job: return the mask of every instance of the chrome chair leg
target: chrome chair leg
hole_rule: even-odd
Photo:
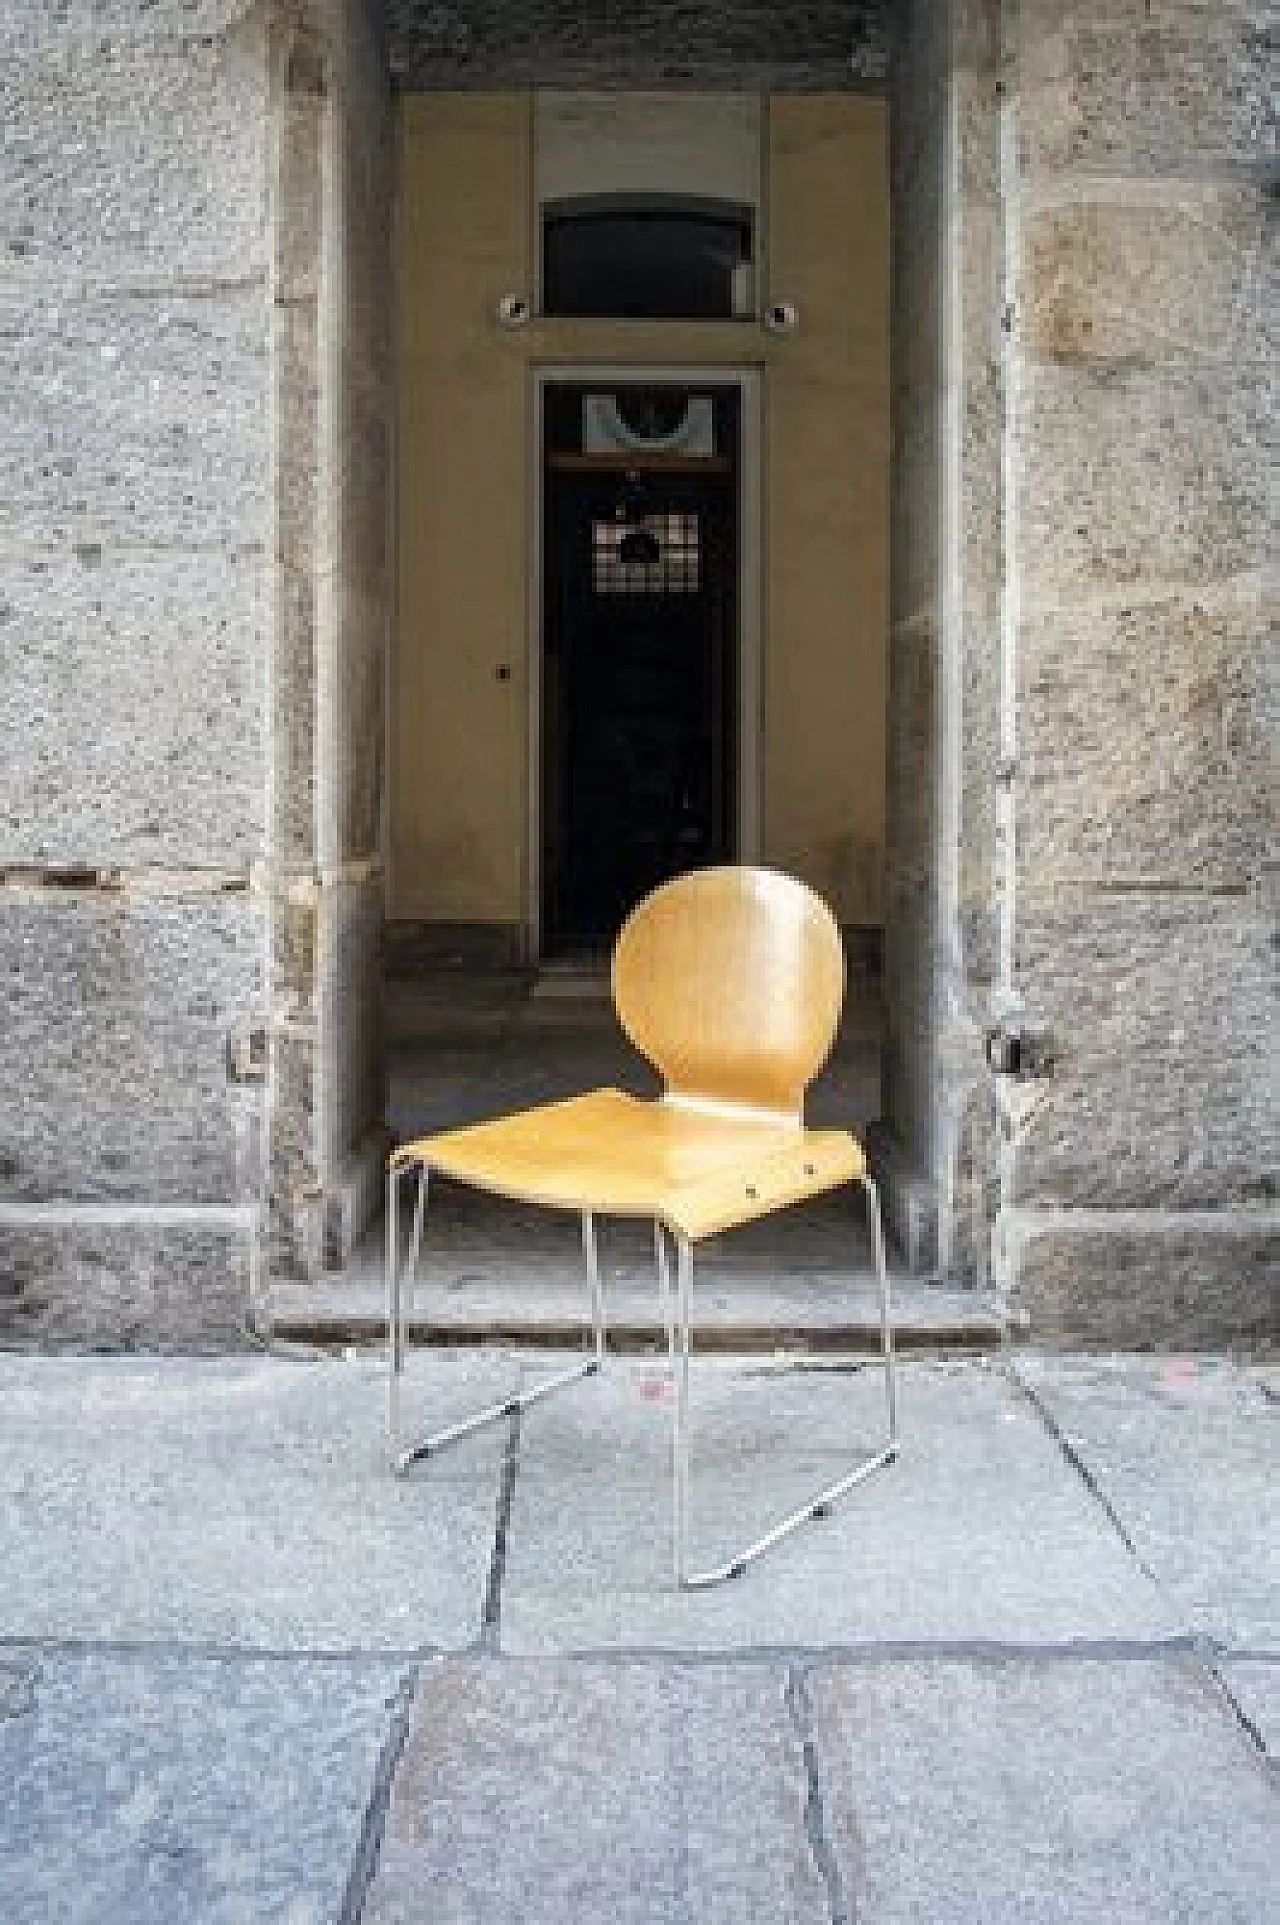
[[[682,1462],[684,1447],[684,1418],[679,1403],[679,1386],[676,1331],[667,1243],[667,1233],[660,1222],[655,1221],[653,1230],[660,1299],[671,1380],[676,1397],[676,1417],[672,1433],[672,1464],[673,1488],[677,1495],[673,1508],[673,1558],[678,1583],[682,1569],[683,1551],[682,1512],[678,1494],[682,1488]]]
[[[594,1346],[597,1365],[603,1367],[606,1353],[605,1318],[603,1291],[599,1268],[594,1218],[590,1212],[584,1212],[582,1218],[582,1241],[588,1280],[591,1292]]]
[[[748,1564],[808,1520],[825,1516],[839,1499],[878,1470],[890,1464],[897,1455],[897,1419],[889,1287],[878,1195],[874,1182],[865,1175],[859,1179],[867,1195],[879,1287],[882,1352],[885,1371],[887,1431],[886,1444],[722,1564],[695,1573],[687,1569],[687,1524],[689,1469],[688,1422],[688,1392],[693,1258],[691,1245],[684,1238],[677,1238],[677,1300],[679,1368],[675,1371],[675,1412],[673,1434],[673,1525],[676,1586],[690,1590],[708,1588],[742,1574]],[[672,1342],[673,1368],[677,1346]]]
[[[393,1461],[398,1448],[402,1379],[408,1339],[408,1325],[412,1313],[413,1287],[424,1224],[429,1172],[425,1168],[420,1171],[413,1223],[407,1279],[401,1270],[399,1260],[399,1189],[402,1171],[392,1167],[388,1176],[386,1237],[388,1302],[389,1399],[388,1423]]]
[[[604,1296],[599,1274],[593,1218],[583,1216],[583,1241],[592,1300],[593,1354],[536,1385],[490,1405],[405,1447],[401,1445],[400,1400],[414,1282],[421,1247],[429,1177],[428,1168],[420,1166],[413,1228],[407,1264],[402,1272],[399,1262],[399,1180],[404,1171],[395,1168],[389,1174],[387,1246],[390,1390],[389,1421],[392,1467],[398,1474],[486,1426],[521,1413],[561,1388],[600,1372],[605,1354]]]

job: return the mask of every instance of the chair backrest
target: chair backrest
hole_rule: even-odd
[[[767,869],[734,866],[695,871],[658,888],[636,907],[618,938],[613,959],[613,995],[619,1021],[633,1044],[658,1069],[671,1095],[802,1117],[805,1089],[827,1058],[835,1038],[844,993],[845,963],[839,930],[825,902],[799,881]]]

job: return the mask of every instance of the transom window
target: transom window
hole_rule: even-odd
[[[750,210],[732,204],[671,199],[638,202],[627,196],[548,203],[543,212],[542,306],[548,314],[628,318],[731,318],[752,312],[752,219]]]
[[[592,580],[595,594],[649,596],[696,594],[700,587],[699,517],[691,512],[665,512],[628,519],[596,520],[592,522]]]

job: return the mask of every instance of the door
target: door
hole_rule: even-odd
[[[548,953],[607,948],[631,907],[656,884],[692,868],[731,859],[735,851],[738,522],[736,389],[692,397],[689,389],[547,389],[544,430],[543,941]],[[674,445],[693,398],[705,403],[683,448]]]

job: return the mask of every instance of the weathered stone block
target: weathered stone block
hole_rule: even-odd
[[[292,568],[309,573],[325,548],[325,533],[332,537],[332,528],[323,531],[320,521],[321,416],[320,321],[315,303],[297,302],[272,308],[272,375],[278,454],[275,470],[275,554]]]
[[[356,861],[376,858],[380,847],[384,775],[383,735],[385,603],[380,596],[369,596],[349,584],[338,593],[344,643],[327,692],[335,724],[322,793],[322,841],[332,861]]]
[[[1273,548],[1269,450],[1272,436],[1269,385],[1261,371],[1214,365],[1188,369],[1127,366],[1109,371],[1032,363],[1025,370],[1021,417],[1016,427],[1024,598],[1069,599],[1090,586],[1121,587],[1136,582],[1201,583],[1267,565]]]
[[[984,16],[970,46],[956,48],[961,63],[951,75],[956,134],[956,186],[966,206],[997,207],[1000,195],[999,160],[999,101],[996,94],[996,52],[998,0],[985,0],[982,6],[973,10]]]
[[[297,1015],[307,1019],[313,1014],[316,989],[318,943],[317,938],[318,907],[315,888],[308,886],[293,893],[281,892],[273,898],[271,908],[271,995],[276,1008],[288,1010],[292,1021]]]
[[[0,122],[6,133],[0,156],[0,249],[11,262],[74,282],[86,277],[123,287],[208,279],[237,282],[265,270],[268,106],[266,38],[261,21],[249,20],[221,39],[184,43],[148,43],[127,37],[39,39],[19,57],[0,61]]]
[[[1053,897],[1024,890],[1019,894],[1017,972],[1033,1024],[1046,1026],[1060,1055],[1053,1077],[1029,1087],[1034,1100],[1018,1140],[1014,1192],[1017,1202],[1116,1207],[1220,1208],[1265,1202],[1274,1192],[1280,1145],[1273,1051],[1275,1009],[1270,923],[1249,899],[1151,892],[1061,891]]]
[[[338,1168],[382,1122],[384,1101],[381,1055],[382,1015],[381,963],[382,877],[374,876],[365,882],[330,886],[324,890],[320,907],[319,984],[323,1070],[322,1153],[326,1172]]]
[[[102,889],[22,890],[10,887],[0,894],[6,1098],[0,1118],[0,1196],[33,1201],[68,1198],[228,1205],[255,1195],[260,1172],[260,1085],[232,1081],[230,1041],[264,1019],[265,928],[261,904],[248,894],[169,898]]]
[[[318,1029],[314,1021],[295,1020],[290,1025],[276,1024],[270,1038],[269,1121],[269,1261],[272,1274],[314,1277],[323,1266],[324,1224],[324,1195],[321,1181],[319,1131],[320,1073]]]
[[[71,553],[7,564],[0,578],[0,735],[7,747],[0,765],[0,863],[180,864],[243,869],[263,851],[266,781],[263,562],[258,552],[146,553],[85,542]]]
[[[265,535],[269,451],[267,307],[260,289],[202,298],[171,296],[159,305],[133,298],[32,304],[10,288],[0,304],[0,538],[30,544],[126,540],[144,546],[257,545]]]
[[[1278,334],[1273,279],[1268,260],[1268,217],[1261,188],[1246,182],[1236,186],[1172,184],[1156,202],[1147,193],[1126,201],[1083,183],[1078,200],[1030,212],[1025,222],[1019,309],[1022,341],[1030,354],[1057,361],[1207,360],[1261,364],[1275,359]]]
[[[252,11],[258,0],[151,0],[141,7],[136,0],[7,0],[0,17],[0,43],[27,50],[42,41],[85,40],[93,47],[122,40],[151,45],[165,41],[212,39],[238,25]]]
[[[89,1225],[71,1218],[38,1227],[0,1220],[0,1345],[41,1349],[225,1351],[249,1343],[255,1273],[255,1233],[251,1219],[240,1225],[185,1227],[136,1220]]]
[[[1258,589],[1238,597],[1196,600],[1189,595],[1127,607],[1059,608],[1028,616],[1021,626],[1019,653],[1019,833],[1024,866],[1029,875],[1241,886],[1256,879],[1275,830],[1274,735],[1277,718],[1277,676],[1264,596]]]
[[[278,302],[313,301],[320,292],[323,242],[325,101],[322,60],[317,52],[309,85],[305,68],[286,60],[281,96],[277,102],[274,132],[274,216],[272,238],[274,253],[273,294]]]
[[[402,87],[639,85],[722,84],[728,69],[739,87],[847,87],[852,72],[864,79],[882,79],[886,65],[886,10],[883,0],[810,0],[781,9],[771,0],[741,0],[730,9],[704,1],[680,6],[677,17],[666,7],[639,3],[624,15],[553,0],[453,8],[425,0],[390,0],[387,12],[392,77]]]
[[[940,400],[935,392],[930,410],[912,411],[916,418],[907,422],[900,412],[895,420],[891,506],[891,602],[893,623],[937,619],[940,607],[943,561],[942,493],[938,467],[942,451],[939,420]]]
[[[1127,1350],[1273,1345],[1280,1339],[1280,1230],[1226,1214],[1222,1225],[1138,1229],[1121,1223],[1110,1229],[1091,1219],[1082,1227],[1072,1226],[1069,1211],[1061,1224],[1014,1222],[1007,1236],[1012,1305],[1028,1319],[1024,1334],[1033,1343]]]
[[[1251,0],[1229,0],[1209,10],[1185,0],[1167,0],[1149,14],[1143,0],[1123,0],[1067,9],[1045,0],[1018,8],[1015,58],[1019,72],[1019,120],[1022,166],[1032,174],[1081,165],[1108,171],[1188,173],[1206,165],[1264,161],[1274,132],[1274,55],[1265,25]]]
[[[273,862],[283,870],[310,870],[317,848],[315,803],[317,746],[315,724],[317,630],[316,584],[310,574],[283,564],[275,569],[271,682],[270,838]]]

